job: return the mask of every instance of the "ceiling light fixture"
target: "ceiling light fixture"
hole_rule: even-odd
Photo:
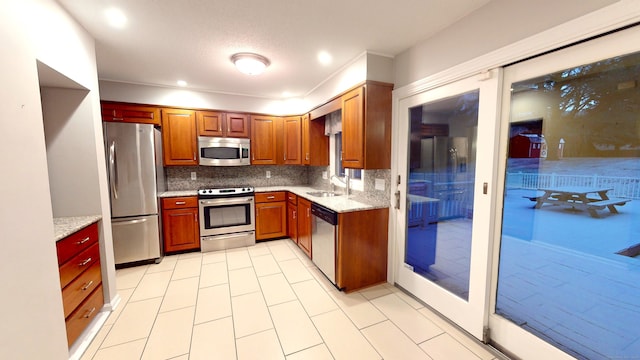
[[[325,51],[322,51],[318,53],[318,61],[323,65],[329,65],[332,61],[332,57],[329,53]]]
[[[121,29],[125,27],[127,22],[127,18],[125,14],[120,10],[116,8],[110,8],[105,11],[105,15],[109,24],[114,28]]]
[[[239,71],[245,74],[252,75],[259,75],[270,65],[270,61],[265,57],[257,54],[251,53],[237,53],[232,56],[231,60]]]
[[[182,80],[178,80],[177,83],[178,86],[183,87],[185,87],[189,84],[186,81]]]

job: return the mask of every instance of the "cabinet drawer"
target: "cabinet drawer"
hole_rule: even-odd
[[[99,248],[99,244],[97,243],[91,246],[65,263],[59,268],[60,276],[61,288],[65,287],[79,275],[94,264],[100,260]]]
[[[56,243],[58,262],[60,266],[75,255],[84,250],[98,241],[98,226],[96,222],[83,229],[61,240]]]
[[[66,326],[68,343],[69,347],[78,337],[100,311],[104,303],[102,287],[100,284],[91,294],[70,316],[66,318]]]
[[[169,198],[162,198],[162,208],[165,209],[193,208],[198,207],[197,197],[173,197]]]
[[[255,199],[256,203],[258,203],[284,201],[286,200],[286,193],[284,192],[267,192],[263,193],[256,193],[255,195]]]
[[[100,261],[94,263],[88,270],[84,272],[62,290],[64,313],[65,318],[75,310],[97,287],[101,285],[101,270]]]
[[[287,194],[287,198],[288,202],[292,204],[292,205],[296,205],[297,203],[297,195],[293,193],[289,192]]]

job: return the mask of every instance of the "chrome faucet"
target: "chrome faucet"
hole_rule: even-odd
[[[344,179],[342,179],[334,174],[335,175],[332,175],[330,179],[336,179],[340,182],[345,185],[345,193],[347,196],[350,195],[350,184],[349,169],[345,169],[345,174]],[[332,187],[332,191],[334,185],[335,184],[331,183]]]

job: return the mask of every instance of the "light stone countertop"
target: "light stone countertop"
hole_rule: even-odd
[[[385,201],[375,201],[353,195],[348,196],[343,195],[330,197],[319,197],[306,194],[309,192],[324,191],[315,188],[304,186],[291,186],[281,185],[283,186],[255,187],[255,193],[277,191],[289,191],[308,200],[328,208],[339,213],[382,208],[389,208],[390,204]],[[197,196],[197,190],[188,190],[184,191],[167,191],[159,194],[159,197]]]
[[[315,203],[321,205],[339,213],[384,208],[389,208],[389,203],[386,202],[376,201],[353,195],[348,196],[344,195],[329,197],[320,197],[307,194],[309,192],[326,191],[310,187],[300,186],[273,186],[271,187],[263,187],[255,188],[255,192],[284,191],[290,191],[297,195]]]
[[[174,197],[193,196],[197,196],[197,191],[199,190],[183,190],[179,191],[166,191],[158,194],[158,197],[163,198]]]
[[[54,218],[54,234],[56,242],[86,227],[102,219],[102,216],[98,215],[92,215],[90,216],[63,217]]]

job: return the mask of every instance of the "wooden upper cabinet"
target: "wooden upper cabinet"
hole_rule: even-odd
[[[342,96],[342,163],[344,168],[355,168],[362,169],[364,165],[364,88],[360,87]]]
[[[152,106],[106,102],[101,102],[101,106],[102,120],[110,122],[125,122],[151,124],[160,126],[161,121],[160,108]]]
[[[224,113],[219,112],[207,111],[197,111],[196,113],[198,136],[210,136],[214,137],[223,136],[223,131]]]
[[[246,138],[250,138],[249,121],[249,117],[247,114],[229,113],[225,114],[226,122],[225,120],[226,128],[225,136],[229,137]]]
[[[302,164],[301,137],[302,122],[300,116],[293,116],[283,118],[284,126],[284,164],[294,164],[298,165]]]
[[[166,108],[162,110],[162,118],[163,160],[165,166],[180,165],[198,165],[197,151],[198,153],[197,144],[195,111],[179,109],[172,109]]]
[[[323,166],[329,166],[329,137],[325,135],[325,122],[324,117],[319,119],[311,120],[310,114],[304,114],[301,119],[302,123],[302,165]]]
[[[198,136],[227,137],[248,138],[250,137],[249,126],[249,118],[247,114],[232,113],[228,113],[212,111],[197,111],[196,115],[198,131]]]
[[[274,165],[278,163],[277,148],[277,133],[278,123],[282,119],[277,117],[271,116],[253,115],[251,118],[251,164],[270,164]]]
[[[391,162],[390,156],[391,150],[391,100],[393,85],[384,83],[368,82],[363,86],[355,89],[342,96],[342,163],[344,168],[371,169],[389,169]]]

